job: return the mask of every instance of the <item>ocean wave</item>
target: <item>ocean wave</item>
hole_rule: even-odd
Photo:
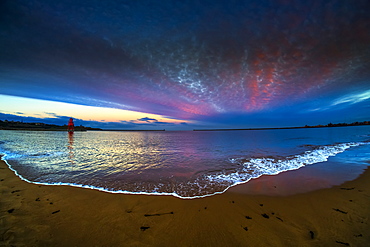
[[[206,175],[205,178],[214,183],[225,183],[233,185],[248,182],[250,179],[259,177],[263,175],[275,175],[284,171],[295,170],[307,165],[309,165],[327,161],[329,157],[334,156],[347,150],[348,148],[363,145],[369,144],[369,142],[352,142],[350,143],[342,143],[334,145],[321,146],[313,147],[313,150],[306,151],[302,154],[290,156],[283,158],[252,158],[248,159],[242,158],[236,158],[231,160],[231,162],[239,164],[241,168],[234,172],[228,173],[221,173]]]

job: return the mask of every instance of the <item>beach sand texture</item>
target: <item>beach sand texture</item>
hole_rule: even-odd
[[[5,162],[0,161],[0,186],[1,190],[0,209],[0,246],[370,246],[370,240],[370,173],[369,169],[357,179],[329,189],[323,189],[311,192],[288,196],[273,196],[251,195],[233,192],[227,192],[223,194],[199,199],[186,200],[168,196],[156,196],[113,194],[86,189],[63,186],[44,186],[27,183],[15,175],[7,166]]]

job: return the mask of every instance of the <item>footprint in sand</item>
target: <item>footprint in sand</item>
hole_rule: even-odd
[[[264,218],[269,219],[269,216],[268,215],[264,213],[265,214],[261,214]]]
[[[345,242],[337,241],[335,242],[346,246],[350,246],[350,244]]]
[[[314,239],[314,232],[313,231],[309,231],[311,239]]]
[[[346,190],[351,190],[356,189],[354,187],[350,188],[346,188],[343,187],[339,189]]]
[[[145,217],[158,216],[170,214],[174,214],[174,212],[170,211],[172,212],[157,214],[146,214],[144,215]]]
[[[144,226],[140,227],[141,232],[142,231],[145,231],[151,227],[147,227]]]
[[[339,209],[333,208],[333,210],[334,210],[341,213],[345,214],[349,213],[344,211],[343,211]]]
[[[276,219],[280,220],[282,223],[283,221],[280,217],[276,217]]]

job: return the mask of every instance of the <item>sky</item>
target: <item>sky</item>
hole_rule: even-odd
[[[216,1],[171,1],[139,0],[135,1],[65,0],[1,0],[0,8],[0,120],[9,120],[66,124],[71,116],[77,124],[108,129],[150,129],[187,130],[203,128],[229,128],[284,127],[370,120],[370,2],[366,0],[346,1],[339,0],[307,1],[300,0]]]

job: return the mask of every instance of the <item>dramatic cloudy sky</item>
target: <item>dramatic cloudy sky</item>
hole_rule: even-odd
[[[370,2],[366,0],[347,1],[339,0],[308,1],[304,0],[208,1],[133,0],[129,1],[71,0],[1,0],[0,8],[0,119],[21,119],[36,121],[42,118],[46,121],[64,124],[70,116],[87,125],[106,128],[155,129],[227,128],[291,126],[309,125],[370,120]]]

